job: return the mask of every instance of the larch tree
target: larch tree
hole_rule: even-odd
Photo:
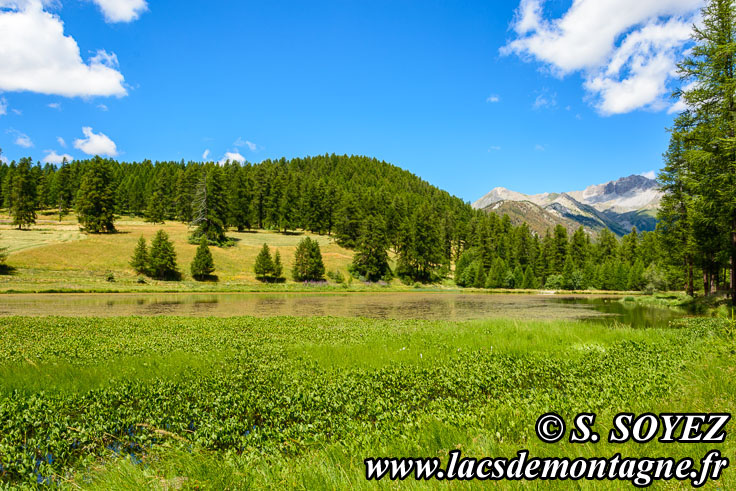
[[[99,157],[96,157],[89,162],[82,178],[76,201],[77,213],[78,220],[84,231],[91,233],[110,233],[115,232],[114,219],[115,202],[113,188],[113,178],[111,166]]]

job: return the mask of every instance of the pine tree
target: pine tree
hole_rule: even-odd
[[[588,237],[581,225],[574,233],[570,245],[570,254],[576,268],[581,270],[588,259],[588,250],[589,244]]]
[[[161,194],[158,190],[153,192],[148,201],[148,205],[146,211],[146,221],[152,223],[164,223],[166,214],[166,206]]]
[[[5,263],[8,257],[7,248],[3,247],[0,247],[0,272],[4,272],[4,271],[7,267]],[[0,148],[0,155],[2,153]]]
[[[234,166],[230,171],[229,182],[228,200],[229,210],[229,224],[236,227],[238,231],[242,231],[252,229],[253,221],[252,203],[253,197],[253,184],[249,177],[248,172],[249,167]]]
[[[357,199],[353,193],[346,193],[343,197],[340,207],[337,214],[336,233],[337,242],[344,247],[351,249],[355,248],[360,238],[363,217]]]
[[[212,274],[215,270],[213,258],[208,246],[207,238],[203,235],[200,240],[200,243],[197,249],[193,260],[190,267],[191,274],[194,279],[198,281],[202,281],[212,277]]]
[[[527,266],[524,275],[522,283],[522,289],[537,289],[538,287],[537,279],[531,266]]]
[[[701,229],[704,235],[696,233],[696,239],[710,240],[714,234],[726,233],[729,243],[717,247],[729,257],[731,276],[731,290],[732,302],[736,303],[736,171],[736,91],[736,6],[732,0],[709,0],[701,11],[701,23],[694,25],[693,45],[684,61],[678,65],[684,89],[676,92],[688,105],[684,116],[690,119],[687,131],[690,149],[686,158],[689,162],[688,180],[694,184],[697,202],[703,204],[698,211],[703,223],[712,225]],[[715,259],[706,252],[702,258],[709,274]]]
[[[11,194],[11,199],[12,205],[10,209],[10,213],[13,218],[12,224],[17,226],[19,229],[34,224],[36,219],[35,206],[36,208],[36,187],[31,174],[31,163],[30,159],[21,159],[15,172],[12,183]]]
[[[173,244],[169,239],[168,235],[163,230],[159,230],[156,234],[152,242],[149,257],[149,270],[150,274],[153,278],[165,280],[177,280],[180,276],[177,266],[176,259],[176,255]]]
[[[225,222],[227,218],[227,205],[222,176],[222,170],[217,166],[213,166],[204,172],[197,187],[195,198],[193,204],[194,218],[190,225],[196,227],[191,237],[192,242],[198,243],[203,235],[213,244],[221,245],[226,242],[225,229]]]
[[[438,270],[444,259],[442,252],[442,241],[441,232],[439,228],[437,215],[429,203],[424,203],[416,209],[411,219],[410,246],[399,251],[399,264],[397,268],[397,274],[421,282],[432,282],[438,278]]]
[[[274,262],[271,256],[269,246],[265,243],[256,258],[254,266],[254,271],[257,279],[264,281],[268,281],[274,277]]]
[[[479,262],[477,269],[475,277],[473,283],[473,287],[478,288],[484,288],[486,283],[486,275],[485,270]]]
[[[283,267],[280,252],[277,250],[275,253],[273,261],[273,277],[276,281],[280,281],[284,280],[283,273]]]
[[[555,226],[554,233],[554,241],[553,254],[551,258],[552,262],[552,271],[556,274],[562,274],[566,258],[568,254],[568,240],[567,231],[564,226],[559,224]]]
[[[54,175],[54,189],[56,200],[56,204],[58,208],[58,212],[59,222],[68,213],[73,201],[73,194],[71,186],[71,174],[70,167],[65,158],[58,170]]]
[[[385,231],[385,226],[382,219],[376,215],[371,215],[364,221],[363,228],[352,262],[349,267],[349,271],[356,277],[363,278],[367,281],[372,282],[390,278],[391,272],[387,250],[388,246],[388,242]]]
[[[300,241],[295,252],[294,264],[292,273],[295,281],[323,281],[325,270],[319,245],[317,241],[306,237]]]
[[[149,272],[149,256],[145,238],[140,237],[133,254],[130,264],[137,273],[147,275]]]
[[[109,164],[97,156],[87,164],[77,196],[76,204],[78,220],[84,230],[90,233],[115,232],[114,219],[115,202],[114,198],[112,170]]]
[[[499,257],[494,260],[490,271],[487,278],[487,288],[500,288],[505,287],[507,266],[504,260]]]
[[[476,261],[481,262],[480,251],[474,247],[466,250],[462,253],[457,261],[456,261],[454,274],[455,282],[458,286],[464,287],[471,286],[472,282],[466,281],[465,271]],[[473,282],[475,276],[473,274]]]
[[[522,288],[522,286],[524,282],[524,273],[522,268],[520,265],[516,265],[516,266],[513,271],[514,281],[514,288],[518,289]]]

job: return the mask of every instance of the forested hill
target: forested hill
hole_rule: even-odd
[[[547,285],[574,288],[641,288],[643,269],[655,259],[650,248],[642,248],[640,257],[637,243],[650,243],[654,235],[629,234],[620,248],[615,237],[605,229],[594,248],[581,228],[570,239],[565,228],[557,226],[542,237],[533,233],[525,223],[514,227],[509,218],[472,209],[470,204],[393,165],[367,157],[326,155],[314,157],[262,162],[258,164],[181,162],[152,162],[128,163],[98,158],[55,166],[34,164],[30,159],[0,165],[2,201],[18,227],[33,225],[38,209],[56,209],[61,214],[76,212],[81,228],[90,233],[114,232],[115,215],[138,215],[155,224],[174,219],[191,225],[193,240],[206,236],[210,244],[224,245],[228,242],[227,229],[271,229],[287,233],[301,229],[334,236],[341,246],[356,250],[353,265],[359,277],[373,281],[398,276],[405,280],[425,282],[451,277],[461,286],[528,287]],[[387,252],[394,253],[394,267],[389,270]]]

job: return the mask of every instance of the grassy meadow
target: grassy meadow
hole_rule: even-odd
[[[730,411],[736,401],[733,339],[728,337],[724,320],[684,318],[670,328],[640,329],[583,322],[498,320],[460,322],[320,317],[229,318],[143,317],[99,318],[13,317],[0,319],[0,479],[8,485],[48,483],[66,488],[119,489],[242,489],[316,489],[373,488],[377,484],[364,481],[363,459],[372,456],[444,456],[452,449],[462,449],[464,456],[514,456],[521,448],[539,456],[679,456],[702,457],[712,446],[731,458],[736,450],[732,438],[721,445],[681,444],[542,444],[534,436],[533,424],[540,414],[555,410],[566,418],[583,411],[598,412],[596,430],[605,435],[615,412]],[[725,490],[736,485],[733,471],[729,468],[717,484]],[[439,487],[449,483],[410,481],[403,484],[412,488]],[[451,488],[473,487],[473,483],[453,482]],[[619,490],[625,483],[611,482],[602,486]],[[381,481],[380,487],[395,488],[395,483]]]
[[[123,218],[116,222],[117,234],[82,234],[72,214],[60,222],[52,213],[39,215],[37,223],[28,229],[18,230],[10,226],[8,216],[0,216],[0,247],[5,247],[9,253],[7,264],[13,268],[12,274],[0,275],[0,291],[36,292],[53,291],[191,291],[270,289],[288,289],[289,285],[264,285],[256,280],[253,268],[256,256],[264,243],[268,244],[273,253],[280,251],[288,283],[291,283],[291,268],[296,245],[306,235],[319,242],[327,272],[339,271],[347,278],[347,266],[352,260],[352,252],[337,245],[332,237],[304,233],[284,234],[263,230],[248,232],[229,231],[227,235],[235,241],[233,247],[211,247],[219,282],[195,282],[190,274],[189,267],[198,245],[188,243],[188,226],[178,222],[152,224],[139,219]],[[165,230],[175,246],[179,269],[183,274],[183,280],[178,282],[161,281],[145,278],[146,284],[138,283],[138,276],[129,265],[137,241],[142,235],[149,243],[159,229]],[[107,281],[110,274],[114,275],[114,282]]]

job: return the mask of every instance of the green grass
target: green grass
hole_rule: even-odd
[[[523,447],[540,456],[645,455],[702,456],[707,449],[701,445],[624,444],[550,445],[540,443],[533,434],[534,421],[543,412],[556,411],[568,418],[581,411],[596,411],[602,435],[617,411],[731,411],[736,398],[733,340],[724,339],[724,322],[717,319],[685,319],[669,329],[633,329],[580,322],[495,320],[482,322],[384,321],[354,318],[97,318],[13,317],[0,320],[0,460],[5,484],[35,483],[40,476],[64,487],[115,488],[272,488],[335,489],[376,487],[364,481],[363,458],[370,456],[446,456],[450,449],[461,448],[466,456],[512,456]],[[728,438],[725,444],[713,446],[732,458],[735,446]],[[731,468],[718,484],[726,488],[736,485]],[[438,483],[410,481],[406,487],[438,487]],[[609,489],[619,489],[622,483],[607,483]],[[453,483],[452,487],[470,487],[474,484]],[[380,487],[396,487],[390,482],[381,482]]]
[[[197,246],[188,242],[189,228],[181,223],[150,224],[138,219],[123,217],[116,222],[117,234],[82,234],[74,218],[70,216],[59,222],[52,216],[41,215],[37,224],[26,230],[15,230],[8,224],[0,225],[0,247],[7,247],[9,254],[7,263],[15,269],[14,274],[0,276],[0,291],[34,292],[67,291],[222,291],[241,289],[263,289],[263,285],[255,279],[253,268],[256,256],[264,243],[268,243],[273,253],[280,251],[286,274],[289,278],[296,244],[305,236],[310,236],[320,243],[326,271],[340,271],[347,278],[347,266],[352,260],[352,252],[337,245],[333,237],[304,233],[284,234],[263,230],[248,232],[228,231],[228,237],[234,239],[234,247],[211,247],[219,282],[195,282],[188,272]],[[147,279],[145,284],[138,284],[138,276],[128,264],[136,244],[141,235],[150,242],[158,229],[164,229],[170,236],[178,256],[178,265],[183,274],[183,282],[166,282]],[[106,281],[110,273],[116,278],[114,284]]]

